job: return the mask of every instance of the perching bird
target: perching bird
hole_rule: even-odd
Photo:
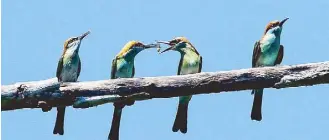
[[[81,41],[90,33],[89,31],[77,37],[72,37],[66,40],[64,44],[64,48],[62,56],[60,58],[58,63],[56,77],[57,77],[59,82],[76,82],[79,76],[81,68],[81,62],[79,56],[79,50],[81,43]],[[57,116],[55,126],[53,132],[53,134],[57,134],[62,135],[64,134],[64,124],[65,106],[61,107],[57,107]]]
[[[136,41],[129,41],[123,48],[116,56],[113,60],[112,62],[111,79],[122,78],[130,78],[134,77],[135,72],[134,61],[135,56],[140,52],[146,49],[151,48],[155,48],[159,46],[155,44],[151,44],[145,45],[143,43]],[[114,105],[114,110],[111,129],[108,138],[110,140],[119,140],[119,130],[122,111],[125,105],[131,105],[135,102],[131,100],[127,100],[125,101],[120,102],[116,102],[112,105]]]
[[[284,20],[280,21],[273,21],[269,23],[266,27],[263,37],[258,41],[255,43],[253,52],[252,61],[252,67],[273,66],[280,64],[282,61],[284,52],[284,48],[283,45],[280,45],[280,37],[282,30],[282,28],[283,24],[290,18],[285,18]],[[252,90],[252,94],[254,94],[254,99],[251,114],[251,119],[254,120],[260,121],[262,120],[262,116],[261,112],[262,104],[263,89],[254,89],[256,90]]]
[[[177,51],[180,52],[181,56],[179,64],[178,69],[177,75],[181,75],[198,73],[201,72],[202,66],[202,58],[194,46],[189,42],[187,38],[183,37],[178,37],[170,41],[160,41],[157,43],[163,43],[169,45],[170,47],[162,51],[161,53],[171,50]],[[188,106],[190,100],[191,100],[192,96],[181,96],[183,97],[179,97],[179,102],[178,109],[176,115],[176,116],[172,129],[173,132],[177,132],[179,130],[183,133],[187,133],[187,126]]]

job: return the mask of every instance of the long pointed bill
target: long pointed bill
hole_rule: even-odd
[[[160,53],[164,53],[165,52],[173,49],[172,43],[171,45],[170,42],[166,41],[157,41],[157,43],[160,43],[169,45],[170,47],[160,52]]]
[[[166,41],[157,41],[157,43],[160,43],[170,45],[170,42]]]
[[[170,47],[160,52],[160,53],[164,53],[165,52],[173,49],[173,46],[170,46]]]
[[[282,25],[290,18],[286,18],[280,22],[279,25],[281,28],[282,26]]]
[[[84,39],[89,33],[90,35],[90,31],[88,31],[77,38],[79,38],[79,40],[80,40]]]
[[[146,49],[151,48],[160,48],[160,45],[158,44],[148,44],[144,45],[145,50]]]

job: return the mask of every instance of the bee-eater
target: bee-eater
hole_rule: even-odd
[[[136,41],[129,41],[116,56],[113,60],[112,62],[111,79],[122,78],[130,78],[134,77],[135,72],[134,61],[135,56],[140,52],[146,49],[151,48],[155,48],[159,46],[155,44],[150,44],[146,45],[140,42]],[[134,100],[128,100],[120,102],[116,102],[112,105],[114,105],[114,110],[111,129],[108,138],[110,140],[119,140],[119,130],[122,111],[125,105],[130,105],[134,104]]]
[[[177,51],[180,52],[181,56],[179,64],[178,69],[177,75],[181,75],[198,73],[201,72],[202,66],[202,58],[196,49],[190,42],[187,38],[183,37],[177,37],[172,40],[168,41],[158,41],[158,43],[163,43],[169,45],[170,47],[162,51],[161,53],[171,50]],[[177,132],[179,130],[183,133],[187,133],[187,126],[188,106],[190,100],[191,100],[192,96],[181,96],[183,97],[179,97],[179,102],[178,109],[176,115],[176,116],[172,129],[173,132]]]
[[[76,82],[79,76],[81,69],[81,62],[79,56],[79,50],[82,40],[90,33],[89,31],[77,37],[72,37],[66,40],[64,44],[64,47],[63,52],[59,60],[57,68],[56,77],[57,77],[59,82]],[[60,106],[58,107],[57,108],[57,116],[55,126],[53,132],[53,134],[57,134],[62,135],[64,134],[64,124],[65,106]]]
[[[284,52],[284,48],[283,45],[280,45],[280,38],[283,26],[283,24],[290,18],[285,18],[284,20],[280,21],[273,21],[269,23],[266,27],[264,34],[260,40],[255,43],[253,51],[252,62],[252,67],[274,66],[280,64],[282,61]],[[252,94],[254,94],[254,99],[251,114],[251,119],[254,120],[261,121],[262,119],[261,109],[262,103],[263,89],[254,89],[256,90],[252,90]]]

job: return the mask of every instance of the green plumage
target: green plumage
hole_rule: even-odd
[[[131,60],[130,61],[124,58],[119,58],[115,57],[117,58],[113,59],[112,64],[111,79],[122,78],[130,78],[134,77],[135,71],[134,65],[134,61],[133,59]]]
[[[127,59],[124,57],[120,57],[122,58],[115,57],[112,62],[111,79],[122,78],[130,78],[134,77],[135,70],[134,65],[134,59]],[[126,101],[124,102],[118,102],[114,103],[114,109],[112,121],[111,128],[108,138],[110,140],[118,140],[119,138],[120,123],[121,119],[122,111],[125,105],[130,105],[134,104],[134,101]]]
[[[178,68],[178,71],[177,75],[179,75],[192,74],[201,72],[202,64],[202,57],[197,54],[191,50],[190,50],[187,49],[182,52],[181,57]],[[182,96],[184,97],[180,97],[180,103],[188,103],[190,100],[192,96]]]
[[[264,35],[261,40],[256,42],[254,46],[253,54],[252,59],[252,67],[273,66],[274,66],[281,63],[283,58],[284,53],[284,49],[283,45],[280,45],[280,38],[281,28],[269,26],[270,28]],[[262,105],[263,89],[254,89],[256,90],[252,90],[252,94],[254,94],[254,99],[251,114],[251,119],[254,120],[261,121],[262,119],[262,115],[261,111]]]
[[[66,51],[60,58],[58,64],[56,73],[56,77],[57,77],[59,82],[76,82],[80,74],[81,66],[81,62],[78,54],[76,53],[70,53],[70,51]],[[64,123],[65,111],[65,107],[57,107],[57,114],[55,126],[53,132],[53,134],[58,134],[63,135],[64,133]]]
[[[192,74],[201,72],[202,66],[202,58],[193,46],[189,43],[182,43],[178,48],[180,48],[176,50],[179,51],[181,55],[181,58],[179,63],[177,75],[181,75]],[[179,103],[177,111],[175,120],[173,126],[172,131],[176,132],[179,130],[183,133],[187,133],[187,126],[188,106],[190,99],[191,101],[192,96],[181,96],[183,97],[179,97]]]
[[[57,77],[59,82],[76,82],[80,74],[81,68],[81,63],[79,55],[79,50],[81,43],[81,41],[91,32],[89,31],[88,31],[77,37],[72,37],[66,40],[64,43],[63,53],[59,60],[57,65],[56,76]],[[65,106],[61,106],[57,107],[57,115],[55,125],[53,132],[53,134],[58,134],[63,135],[64,133],[64,122],[65,110]]]
[[[63,55],[59,60],[56,75],[59,81],[62,82],[76,82],[80,74],[81,68],[81,62],[78,54],[74,55]]]
[[[135,74],[134,59],[137,54],[143,50],[147,48],[144,44],[142,44],[139,42],[132,41],[127,43],[127,44],[118,55],[114,58],[112,62],[111,75],[111,79],[124,78],[130,78],[134,77]],[[119,133],[121,117],[123,109],[127,104],[129,106],[134,104],[134,100],[124,100],[126,101],[119,102],[115,102],[114,105],[114,109],[111,127],[108,139],[113,140],[119,140]]]

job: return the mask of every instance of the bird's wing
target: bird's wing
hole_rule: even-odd
[[[195,47],[190,43],[188,43],[194,50],[197,55],[199,55],[199,54]]]
[[[200,73],[202,69],[202,56],[200,56],[199,69],[198,73],[199,72]]]
[[[181,69],[183,61],[183,57],[182,56],[179,63],[177,75],[180,75],[181,71]]]
[[[281,64],[284,54],[284,46],[282,45],[280,45],[280,47],[277,58],[275,62],[275,65],[280,64]]]
[[[260,44],[259,41],[257,41],[254,46],[252,60],[252,67],[256,67],[256,63],[260,56],[261,52]]]
[[[115,75],[117,70],[116,66],[117,68],[117,61],[116,56],[112,61],[111,75],[111,79],[115,79]]]
[[[58,77],[58,81],[61,81],[61,77],[60,76],[62,71],[63,65],[63,56],[61,56],[58,62],[57,70],[56,75],[57,79]]]
[[[77,79],[79,77],[81,69],[81,61],[79,57],[78,69],[77,74]]]

